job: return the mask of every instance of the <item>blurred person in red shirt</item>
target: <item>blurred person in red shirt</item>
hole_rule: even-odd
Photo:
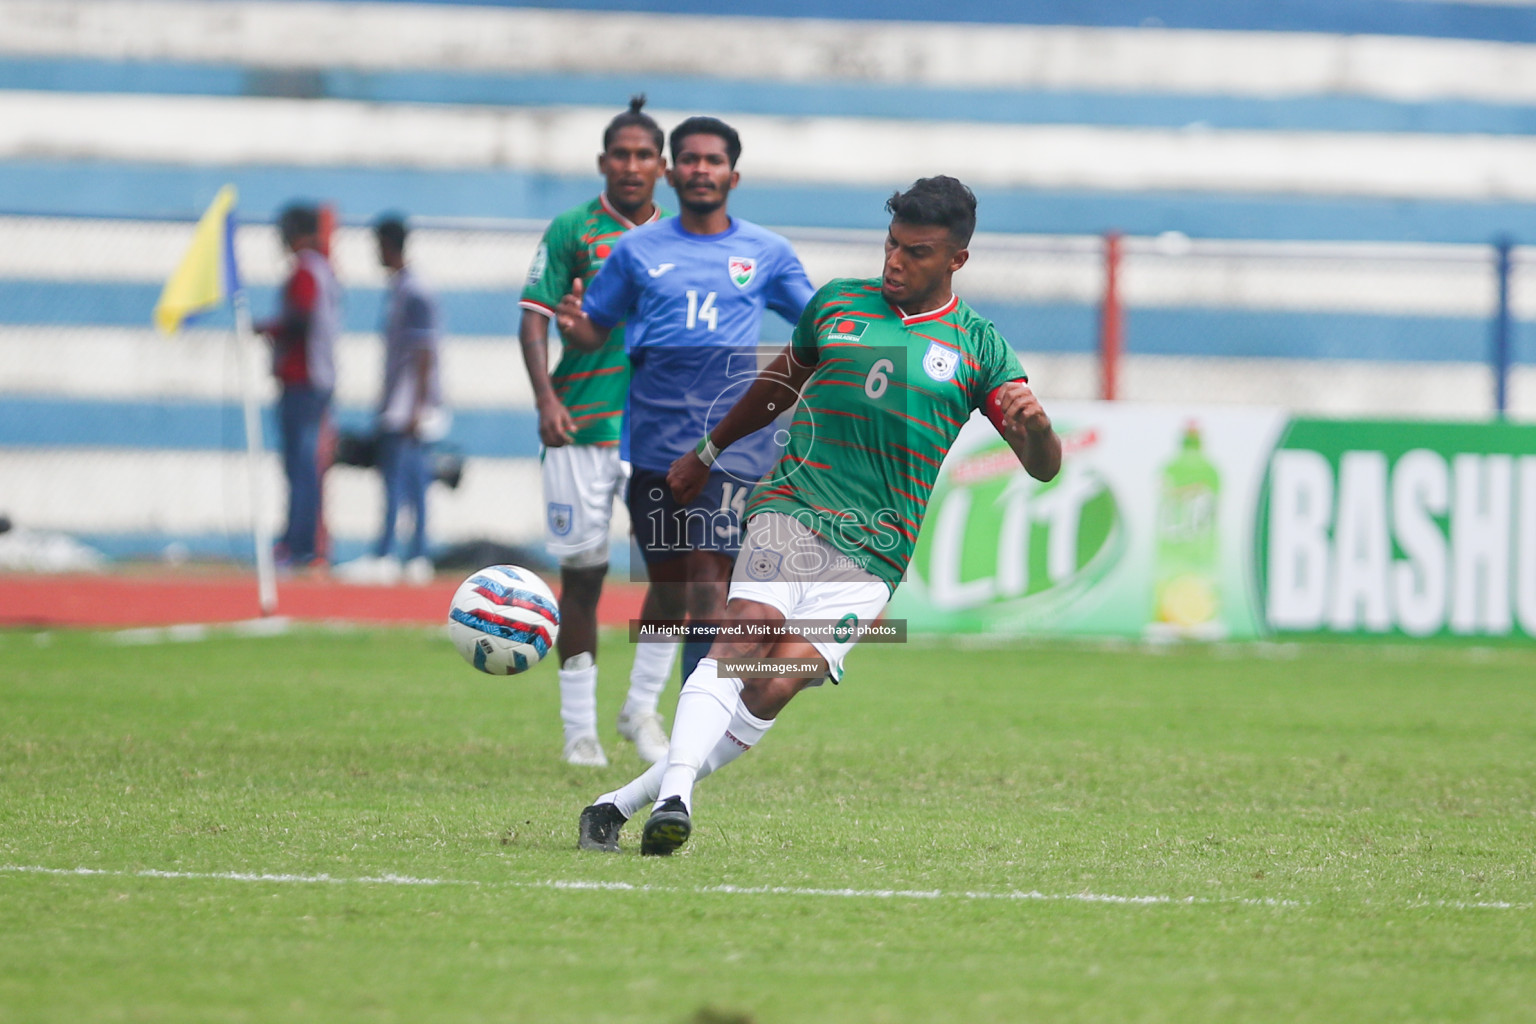
[[[327,258],[322,251],[319,212],[315,206],[295,203],[282,210],[277,223],[283,245],[294,257],[290,273],[282,287],[278,315],[256,327],[271,342],[274,374],[279,383],[278,420],[284,471],[289,488],[286,528],[277,542],[278,563],[292,567],[323,563],[327,555],[321,513],[322,468],[320,457],[321,437],[326,428],[335,385],[334,348],[342,328],[340,288]]]

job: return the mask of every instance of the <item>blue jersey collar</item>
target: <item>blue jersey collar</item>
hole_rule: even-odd
[[[680,215],[668,219],[677,234],[686,238],[703,241],[712,241],[724,239],[732,235],[739,229],[740,221],[734,217],[730,217],[730,226],[723,232],[708,235],[696,234],[687,231],[682,227]]]

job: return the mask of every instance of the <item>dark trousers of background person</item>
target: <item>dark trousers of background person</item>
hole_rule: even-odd
[[[426,555],[426,500],[430,477],[430,447],[412,435],[402,432],[384,431],[378,435],[377,462],[383,478],[385,503],[382,530],[375,552],[378,557],[387,557],[393,553],[398,515],[403,505],[410,510],[414,524],[412,536],[404,551],[403,560],[408,561]]]
[[[289,487],[287,527],[281,539],[281,544],[289,563],[299,566],[308,564],[325,554],[321,520],[321,482],[320,447],[332,395],[331,390],[299,385],[283,387],[278,404],[278,417],[284,469]]]

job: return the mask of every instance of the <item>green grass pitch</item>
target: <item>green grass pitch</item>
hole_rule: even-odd
[[[577,852],[573,825],[582,805],[641,766],[609,733],[610,769],[580,770],[561,764],[554,667],[508,681],[473,673],[435,632],[314,630],[284,636],[127,646],[90,633],[0,633],[0,1021],[137,1022],[838,1022],[1531,1021],[1536,1008],[1536,651],[1348,646],[1149,649],[1038,643],[1014,647],[870,646],[854,652],[846,684],[803,693],[760,748],[699,786],[692,843],[673,859],[640,859],[635,822],[618,857]],[[610,730],[629,662],[622,636],[605,636],[600,714]]]

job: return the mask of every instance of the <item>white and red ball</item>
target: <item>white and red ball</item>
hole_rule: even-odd
[[[560,623],[558,604],[550,588],[533,571],[514,565],[493,565],[471,574],[457,589],[449,609],[448,634],[461,655],[474,667],[492,675],[515,675],[530,669],[555,647]]]

